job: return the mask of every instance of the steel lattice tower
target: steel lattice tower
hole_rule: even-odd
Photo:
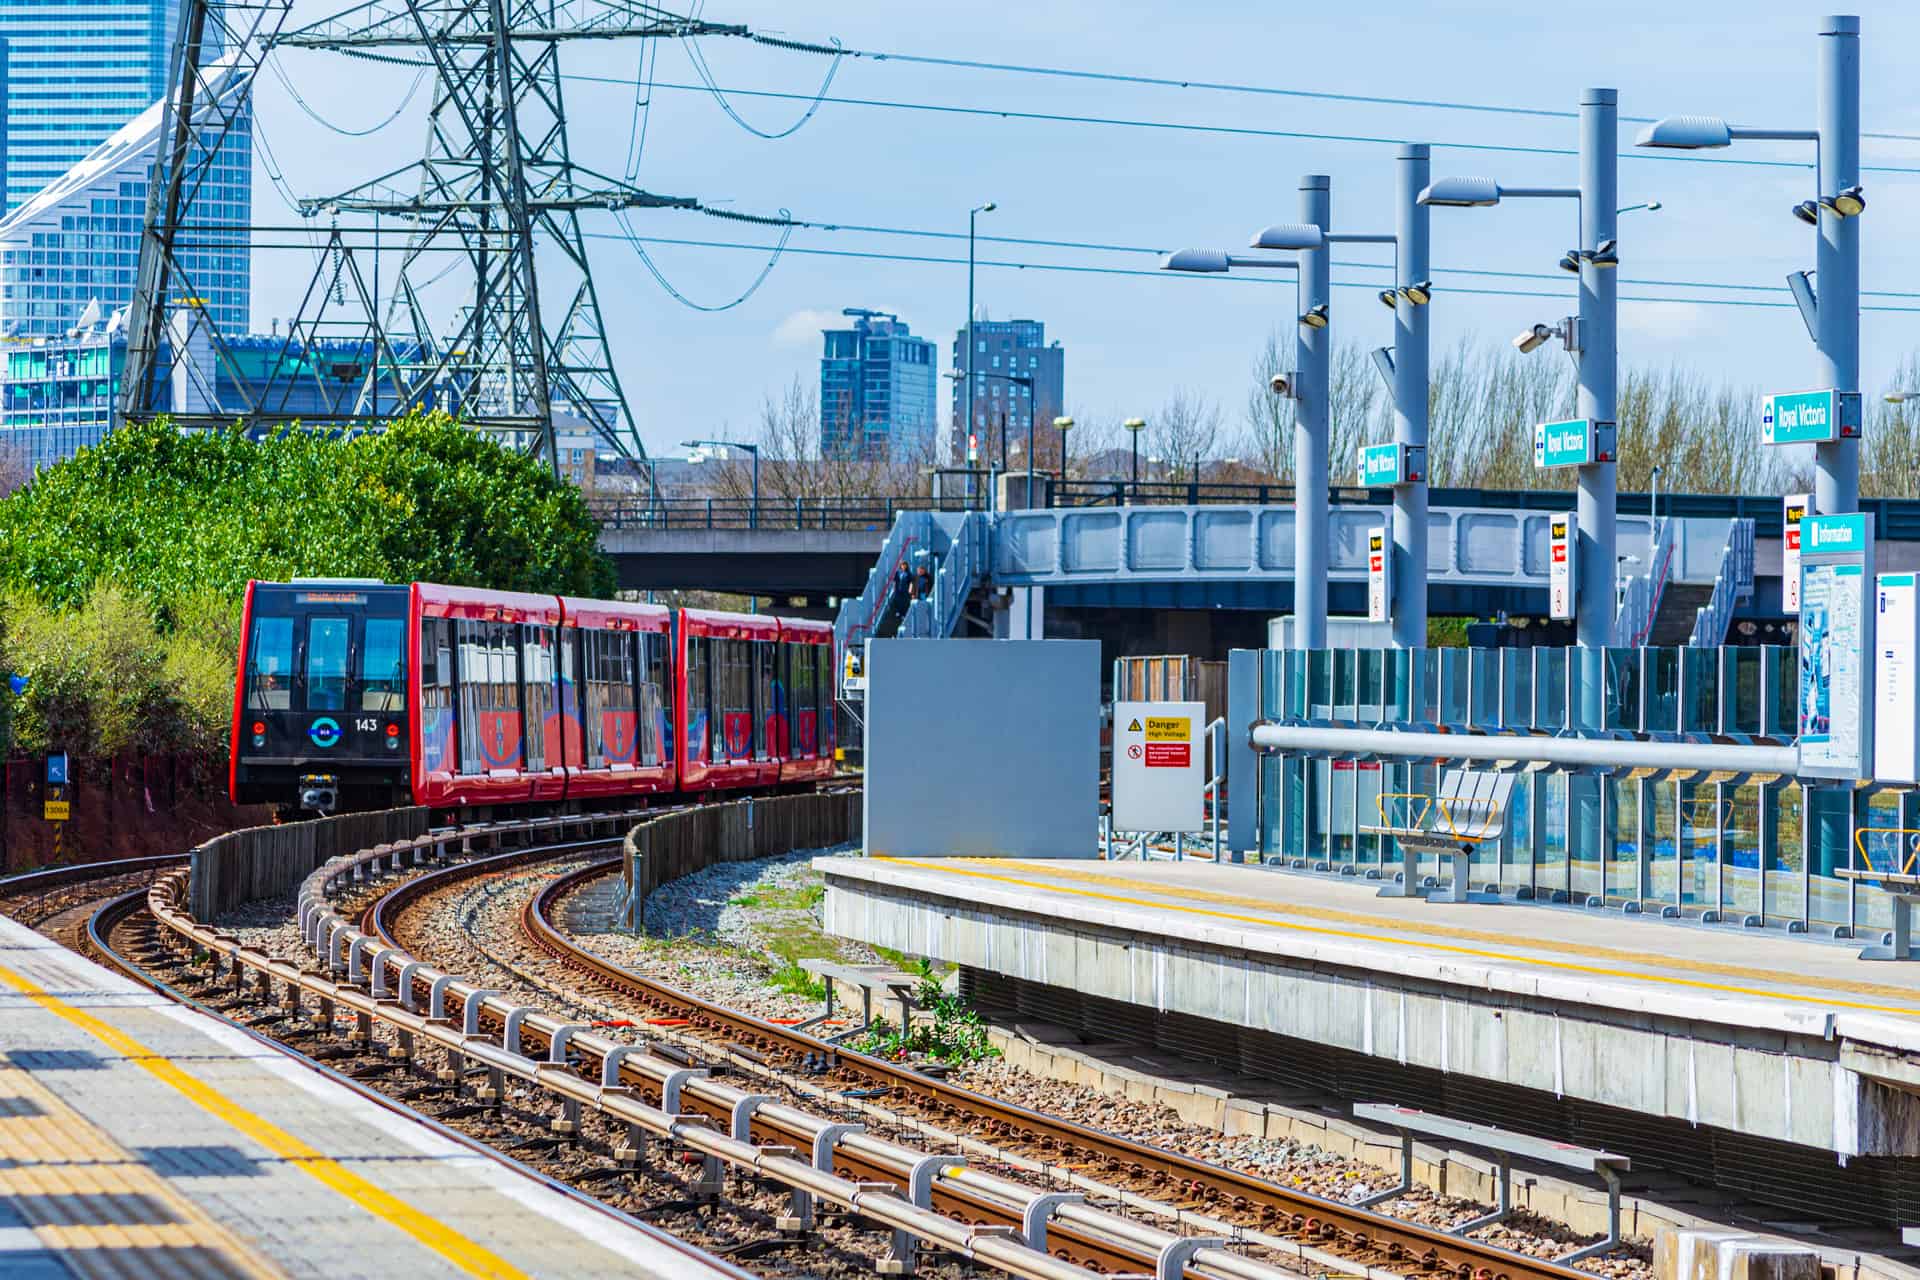
[[[659,196],[572,162],[561,86],[560,47],[572,40],[747,34],[744,28],[696,22],[646,5],[607,0],[373,0],[306,28],[282,32],[288,0],[191,0],[183,9],[174,83],[188,88],[169,118],[170,134],[185,140],[157,156],[121,407],[129,420],[166,412],[162,339],[205,330],[215,360],[230,361],[224,341],[191,307],[192,289],[173,252],[192,190],[190,154],[212,151],[230,119],[196,110],[192,89],[202,74],[203,27],[251,15],[239,60],[250,77],[274,46],[306,48],[425,68],[434,79],[424,159],[330,196],[300,200],[302,214],[328,222],[323,249],[269,376],[242,390],[243,404],[216,403],[172,417],[184,425],[270,424],[320,415],[290,411],[289,392],[351,385],[352,391],[327,391],[333,422],[371,424],[416,408],[447,407],[475,426],[525,442],[555,461],[555,414],[571,415],[622,455],[645,456],[610,350],[578,219],[582,209],[700,208],[695,199]],[[422,296],[431,283],[464,269],[465,299],[450,325],[434,325]],[[325,379],[304,354],[324,340],[330,362]],[[383,251],[399,263],[383,273],[374,258]]]

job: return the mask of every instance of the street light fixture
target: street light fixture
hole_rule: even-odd
[[[1131,482],[1133,499],[1137,502],[1138,498],[1139,468],[1139,443],[1140,435],[1147,425],[1145,419],[1138,417],[1131,417],[1124,420],[1122,425],[1131,438]]]
[[[1817,129],[1769,129],[1734,127],[1718,117],[1691,115],[1667,117],[1644,128],[1635,143],[1642,147],[1686,150],[1727,147],[1737,140],[1808,141],[1816,143],[1816,197],[1793,206],[1794,215],[1817,230],[1815,274],[1821,285],[1817,298],[1805,272],[1792,273],[1788,280],[1819,354],[1821,385],[1839,393],[1856,393],[1859,385],[1859,229],[1854,219],[1867,207],[1859,175],[1860,113],[1858,16],[1834,15],[1824,19],[1819,29]],[[1816,444],[1815,510],[1822,515],[1848,514],[1858,510],[1859,439],[1841,438]]]
[[[1920,391],[1912,390],[1902,390],[1886,393],[1884,397],[1885,402],[1889,404],[1898,405],[1911,401],[1920,400]]]
[[[1059,416],[1054,418],[1053,425],[1060,432],[1061,440],[1060,477],[1063,482],[1067,479],[1067,433],[1075,425],[1072,416]]]
[[[1603,88],[1585,90],[1580,105],[1579,187],[1508,187],[1489,177],[1443,177],[1430,182],[1418,197],[1422,205],[1462,208],[1492,207],[1516,198],[1570,199],[1576,202],[1578,234],[1576,246],[1558,259],[1558,267],[1580,277],[1579,316],[1554,327],[1536,323],[1512,340],[1521,353],[1533,352],[1558,335],[1575,358],[1579,385],[1578,415],[1591,421],[1612,422],[1617,418],[1617,268],[1619,261],[1615,225],[1620,212],[1617,195],[1617,91]],[[1616,531],[1615,473],[1611,463],[1597,463],[1578,467],[1578,555],[1584,570],[1574,612],[1580,646],[1601,648],[1611,643],[1616,602],[1608,589],[1615,566]],[[1719,133],[1692,119],[1670,130],[1675,145],[1709,145]]]

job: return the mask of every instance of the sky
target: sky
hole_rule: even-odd
[[[640,238],[752,245],[744,250],[649,242],[645,253],[675,292],[714,311],[690,308],[660,285],[608,212],[581,215],[616,363],[649,451],[670,455],[692,436],[753,436],[763,404],[797,377],[817,387],[820,331],[851,305],[891,311],[946,350],[966,314],[968,209],[984,202],[975,289],[982,316],[1038,318],[1065,348],[1068,411],[1088,422],[1151,415],[1179,390],[1212,400],[1237,422],[1256,358],[1273,332],[1291,341],[1291,277],[1180,277],[1157,272],[1154,253],[996,243],[988,235],[1162,251],[1189,245],[1238,249],[1262,225],[1296,219],[1301,174],[1330,174],[1336,230],[1391,232],[1395,144],[1434,143],[1433,173],[1493,176],[1507,185],[1573,185],[1575,157],[1525,151],[1576,147],[1575,119],[1232,92],[790,52],[712,36],[696,45],[715,86],[797,98],[726,97],[737,116],[770,138],[743,129],[704,85],[684,42],[572,42],[562,53],[574,161],[719,208],[856,227],[929,231],[957,239],[797,228],[762,281],[778,232],[686,212],[636,210],[627,223]],[[1574,112],[1583,86],[1617,87],[1622,117],[1699,112],[1758,127],[1813,127],[1820,6],[1765,0],[1566,6],[1468,0],[1325,4],[1052,0],[1020,7],[704,0],[704,19],[857,50],[1301,91]],[[1789,209],[1814,193],[1811,143],[1741,143],[1703,163],[1640,153],[1619,162],[1622,205],[1658,198],[1664,208],[1621,218],[1621,295],[1683,300],[1621,303],[1622,366],[1676,366],[1755,392],[1814,386],[1814,354],[1783,277],[1813,265],[1813,233]],[[304,106],[272,75],[258,86],[256,221],[295,222],[264,171],[270,163],[297,197],[340,191],[417,159],[425,136],[426,86],[407,99],[413,72],[314,50],[277,54]],[[1899,232],[1920,214],[1920,101],[1909,89],[1920,5],[1860,4],[1864,128],[1912,136],[1863,142],[1864,179],[1862,288],[1900,293],[1863,317],[1863,388],[1882,392],[1920,341],[1920,244]],[[1574,310],[1572,279],[1554,267],[1575,236],[1572,202],[1539,201],[1433,213],[1433,350],[1467,339],[1491,343]],[[1334,337],[1375,347],[1391,341],[1391,316],[1361,287],[1385,284],[1390,249],[1348,246],[1335,266]],[[293,313],[313,267],[310,252],[264,252],[255,260],[254,326]],[[1010,112],[1206,126],[1238,133],[1008,118]],[[344,8],[339,0],[296,0],[296,25]],[[635,80],[650,55],[654,88],[639,113]],[[843,98],[964,109],[914,110],[838,101]],[[1462,274],[1447,268],[1538,274],[1536,280]],[[831,255],[849,253],[941,258],[935,263]],[[828,99],[800,124],[830,69]],[[1494,296],[1467,289],[1529,290],[1551,296]],[[1771,307],[1709,305],[1708,299],[1790,304]],[[1640,125],[1622,122],[1623,152]]]

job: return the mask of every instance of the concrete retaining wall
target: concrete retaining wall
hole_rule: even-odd
[[[188,906],[194,918],[207,923],[236,905],[289,891],[330,858],[427,833],[430,811],[419,806],[368,813],[346,814],[300,822],[244,829],[223,834],[192,851]]]

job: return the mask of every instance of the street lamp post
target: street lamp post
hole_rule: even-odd
[[[1074,425],[1074,419],[1069,416],[1059,416],[1054,418],[1053,425],[1060,433],[1060,477],[1063,482],[1067,479],[1068,443],[1068,432]]]
[[[1030,438],[1034,411],[1033,398],[1035,380],[1032,376],[981,371],[977,374],[965,375],[967,379],[967,398],[970,406],[972,391],[972,380],[974,376],[1006,381],[1026,388],[1027,413],[1029,418]],[[1007,438],[1005,413],[1002,409],[1000,416],[1000,469],[1003,473],[1007,468],[1006,445]],[[995,497],[989,493],[989,511],[995,508]],[[957,371],[951,371],[948,376],[957,380],[963,376]],[[993,451],[989,440],[989,457]],[[1031,475],[1029,481],[1029,491],[1031,487]]]
[[[1326,528],[1328,520],[1327,436],[1330,420],[1326,392],[1329,381],[1329,342],[1308,340],[1307,334],[1324,335],[1330,320],[1330,269],[1324,237],[1330,201],[1327,177],[1309,174],[1301,180],[1302,231],[1322,247],[1301,252],[1297,259],[1245,257],[1215,250],[1183,249],[1167,256],[1161,264],[1164,270],[1197,273],[1222,273],[1236,268],[1291,269],[1296,272],[1296,319],[1299,332],[1293,376],[1276,376],[1272,384],[1275,394],[1295,400],[1295,648],[1325,648],[1326,624]]]
[[[1787,278],[1818,352],[1821,387],[1856,394],[1859,389],[1859,230],[1856,218],[1866,205],[1860,185],[1860,24],[1858,16],[1835,15],[1824,18],[1820,31],[1817,130],[1737,128],[1718,118],[1692,115],[1663,118],[1641,131],[1636,146],[1687,150],[1726,147],[1736,140],[1815,141],[1818,198],[1795,207],[1795,215],[1817,227],[1816,256],[1817,296],[1803,271]],[[1858,510],[1859,439],[1853,436],[1816,443],[1815,508],[1820,515],[1847,514]]]
[[[1562,267],[1579,272],[1579,316],[1553,331],[1540,324],[1515,343],[1531,352],[1557,331],[1577,363],[1579,416],[1598,422],[1617,422],[1617,90],[1593,87],[1582,93],[1580,112],[1580,185],[1576,188],[1509,188],[1487,178],[1444,178],[1431,182],[1418,198],[1422,204],[1449,207],[1493,206],[1508,198],[1566,198],[1578,201],[1580,245],[1562,260]],[[1577,639],[1581,646],[1603,647],[1610,643],[1616,606],[1612,584],[1616,566],[1616,464],[1610,459],[1578,466],[1578,576],[1575,610]]]
[[[960,443],[963,448],[965,440],[972,434],[974,427],[974,386],[973,373],[975,340],[972,331],[975,314],[975,249],[977,216],[981,213],[994,211],[998,205],[990,200],[969,210],[968,257],[968,295],[965,331],[966,377],[962,401],[964,408],[963,428]]]
[[[1131,417],[1122,422],[1129,435],[1131,442],[1131,479],[1132,499],[1136,504],[1138,500],[1139,468],[1139,438],[1146,425],[1145,419],[1138,417]]]

